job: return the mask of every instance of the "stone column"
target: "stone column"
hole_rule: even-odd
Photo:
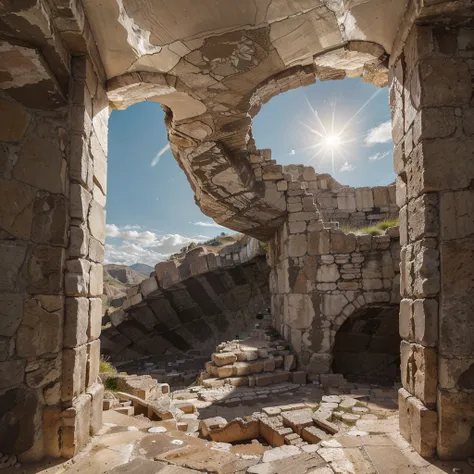
[[[21,462],[36,461],[45,455],[70,457],[79,451],[101,425],[103,387],[97,383],[100,345],[103,243],[105,236],[105,196],[108,102],[92,68],[85,58],[73,58],[70,88],[63,93],[47,69],[39,69],[40,82],[36,80],[33,66],[44,67],[37,51],[26,47],[3,46],[10,52],[11,64],[28,64],[25,74],[32,82],[25,86],[21,81],[1,84],[0,103],[0,278],[0,452],[18,456]]]
[[[390,98],[392,113],[395,170],[397,174],[397,202],[400,207],[401,273],[401,294],[403,298],[400,309],[401,367],[403,388],[399,391],[401,432],[421,455],[428,456],[435,454],[444,459],[464,458],[474,453],[474,225],[474,109],[471,102],[474,71],[474,29],[453,27],[413,26],[400,52],[391,59]]]
[[[71,458],[86,445],[90,434],[98,431],[102,424],[102,410],[103,386],[97,382],[100,356],[100,339],[102,312],[103,274],[102,263],[104,256],[107,153],[108,100],[104,89],[100,83],[89,60],[84,57],[74,57],[72,61],[72,89],[70,93],[70,109],[71,131],[69,174],[70,182],[70,192],[69,209],[70,213],[69,244],[67,254],[65,278],[65,307],[63,365],[61,396],[63,410],[60,415],[62,439],[59,444],[51,443],[47,454]]]

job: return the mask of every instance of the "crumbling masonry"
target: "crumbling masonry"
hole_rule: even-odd
[[[473,11],[471,1],[417,0],[242,0],[238,2],[192,1],[95,0],[7,0],[0,3],[0,270],[0,436],[3,452],[19,454],[23,462],[47,455],[70,457],[81,450],[101,424],[102,386],[96,383],[99,357],[100,305],[105,228],[107,132],[108,108],[123,108],[142,100],[155,100],[166,108],[170,147],[189,180],[201,209],[221,224],[270,243],[272,307],[276,323],[301,354],[301,362],[316,372],[330,369],[323,356],[333,342],[320,336],[324,325],[334,331],[362,300],[345,301],[340,293],[344,265],[354,265],[377,244],[387,253],[392,242],[372,239],[369,247],[355,238],[324,226],[327,212],[311,179],[287,179],[292,173],[272,161],[267,151],[258,151],[251,134],[251,120],[263,103],[279,93],[317,81],[356,76],[380,86],[389,85],[395,147],[396,203],[400,208],[401,370],[403,387],[400,391],[400,430],[419,453],[455,459],[473,454],[474,272],[474,189],[474,115],[472,105],[474,62]],[[382,278],[362,274],[353,280],[359,292],[387,293],[387,281],[396,276],[392,261]],[[357,203],[351,212],[366,212]],[[305,316],[295,319],[294,309]]]

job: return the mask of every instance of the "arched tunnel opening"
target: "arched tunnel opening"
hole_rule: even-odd
[[[334,347],[332,368],[334,373],[342,373],[347,381],[354,382],[371,383],[385,385],[390,385],[400,380],[400,342],[398,318],[399,312],[399,305],[375,306],[363,308],[351,315],[341,326],[336,334]]]

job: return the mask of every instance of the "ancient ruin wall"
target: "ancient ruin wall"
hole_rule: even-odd
[[[313,194],[324,222],[338,222],[340,226],[361,227],[372,225],[384,220],[398,218],[399,208],[396,203],[395,184],[385,186],[352,188],[341,184],[328,174],[317,174],[312,167],[301,165],[290,165],[283,168],[284,172],[291,174],[294,180],[301,182],[308,192]]]
[[[71,457],[86,444],[90,435],[101,427],[103,386],[97,383],[99,363],[102,305],[102,262],[104,251],[108,100],[91,67],[83,58],[73,59],[68,102],[60,87],[43,67],[35,49],[12,46],[8,48],[9,60],[25,66],[13,80],[10,96],[0,95],[0,111],[2,126],[0,132],[0,266],[2,270],[0,280],[0,434],[2,453],[19,454],[22,461],[36,460],[45,454]],[[34,87],[39,81],[48,96],[40,94]]]
[[[257,313],[266,313],[270,305],[268,281],[269,271],[265,254],[257,240],[244,238],[245,245],[236,244],[225,247],[217,255],[205,252],[200,246],[187,253],[184,261],[179,265],[174,260],[157,264],[154,275],[128,291],[123,309],[111,314],[111,326],[103,331],[101,337],[103,353],[115,360],[133,359],[139,355],[158,355],[196,350],[208,356],[220,342],[232,339],[254,327]]]

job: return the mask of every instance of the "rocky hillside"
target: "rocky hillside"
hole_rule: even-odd
[[[140,274],[132,268],[125,265],[120,265],[110,264],[104,266],[104,270],[111,276],[122,283],[128,285],[133,285],[138,284],[146,278],[148,277],[148,275],[144,276]]]
[[[137,264],[130,265],[129,267],[137,272],[137,273],[145,278],[147,278],[151,275],[149,274],[154,271],[154,267],[153,267],[149,265],[140,263],[135,263]]]

